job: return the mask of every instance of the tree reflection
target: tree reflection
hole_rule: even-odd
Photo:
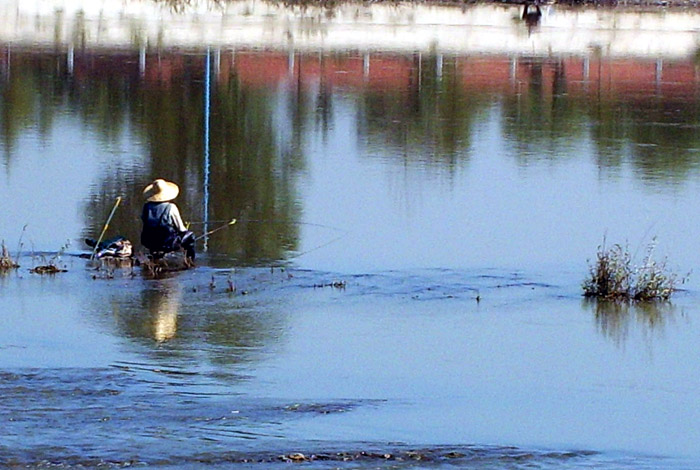
[[[525,162],[533,158],[539,158],[543,154],[562,155],[563,152],[551,152],[551,149],[564,148],[572,141],[580,139],[587,133],[585,97],[573,97],[568,94],[568,84],[565,72],[565,65],[562,60],[552,59],[529,58],[521,60],[516,66],[522,70],[524,80],[516,81],[514,94],[507,95],[503,102],[504,125],[503,131],[509,141],[514,143],[516,157]],[[542,152],[544,148],[550,152]]]
[[[296,202],[294,179],[303,162],[298,142],[284,138],[273,118],[275,89],[261,87],[252,90],[241,87],[234,73],[212,87],[211,104],[210,168],[205,169],[203,153],[204,99],[204,56],[177,54],[159,57],[159,70],[151,76],[141,77],[136,54],[99,55],[87,52],[76,54],[75,69],[69,74],[62,54],[48,52],[37,55],[15,53],[8,80],[2,86],[2,140],[6,159],[10,159],[16,142],[23,129],[36,125],[48,131],[54,115],[67,112],[79,116],[85,127],[93,130],[104,140],[106,148],[128,134],[147,149],[147,167],[108,165],[98,193],[91,196],[85,207],[88,221],[85,235],[95,237],[118,195],[124,196],[124,202],[110,225],[132,240],[139,241],[141,191],[154,177],[161,177],[177,182],[182,189],[178,202],[185,217],[200,233],[205,216],[203,212],[204,172],[209,171],[211,196],[209,220],[240,218],[236,229],[211,240],[211,247],[217,251],[237,256],[244,263],[283,259],[286,252],[297,247],[299,210]],[[291,125],[299,130],[298,107],[291,107]]]
[[[146,154],[130,162],[109,162],[95,193],[86,197],[86,235],[96,236],[118,195],[125,198],[111,225],[132,240],[139,240],[141,189],[157,176],[177,182],[183,188],[178,202],[185,218],[201,234],[205,217],[212,223],[238,218],[236,228],[210,239],[211,250],[237,257],[240,262],[252,264],[284,259],[288,251],[298,249],[300,209],[297,203],[296,179],[305,166],[304,155],[313,128],[325,136],[332,129],[338,98],[350,109],[367,154],[390,154],[396,164],[415,163],[419,166],[449,173],[469,160],[474,132],[493,108],[502,110],[502,134],[521,163],[545,157],[557,161],[571,154],[572,144],[591,143],[599,168],[610,171],[629,163],[637,177],[652,184],[674,184],[698,169],[700,109],[696,86],[687,83],[688,64],[609,63],[594,54],[584,60],[561,58],[455,57],[438,54],[332,53],[317,54],[253,51],[220,52],[212,71],[210,116],[204,114],[206,51],[185,52],[148,50],[143,61],[138,51],[75,51],[73,56],[54,50],[8,51],[0,92],[0,138],[9,169],[19,137],[26,128],[37,128],[43,137],[51,131],[58,115],[68,114],[101,137],[107,149],[118,149],[121,141],[138,142]],[[209,118],[209,164],[205,169],[203,128]],[[639,68],[651,80],[627,82],[622,79]],[[204,214],[204,189],[210,189],[209,213]],[[205,172],[210,186],[205,188]],[[670,78],[663,80],[664,69]]]
[[[368,88],[364,91],[358,121],[359,132],[373,153],[372,147],[392,148],[403,161],[424,162],[432,166],[443,167],[450,171],[467,159],[474,124],[481,116],[481,112],[489,106],[490,100],[482,94],[468,92],[463,85],[455,60],[439,61],[437,55],[426,56],[416,55],[412,57],[403,57],[402,61],[410,61],[410,66],[405,67],[406,72],[402,85],[387,90]]]
[[[44,130],[50,127],[49,121],[55,109],[51,106],[44,107],[39,104],[46,99],[46,89],[42,84],[42,73],[36,73],[37,68],[42,69],[42,63],[39,62],[36,68],[28,67],[23,67],[17,62],[11,73],[6,74],[6,80],[3,84],[1,96],[0,113],[2,121],[0,128],[0,133],[5,161],[8,167],[19,137],[24,130],[38,124],[39,130]],[[40,99],[43,94],[45,99]]]
[[[598,166],[604,170],[615,169],[628,160],[639,178],[651,183],[672,184],[685,179],[698,165],[700,138],[697,132],[700,121],[698,94],[694,86],[684,81],[685,75],[669,66],[671,79],[665,81],[661,78],[627,83],[633,73],[644,77],[642,72],[651,73],[653,65],[632,63],[611,64],[598,57],[592,71],[569,73],[566,68],[574,66],[561,59],[530,58],[517,61],[516,93],[505,97],[503,109],[505,118],[504,133],[508,141],[514,142],[517,157],[524,162],[544,154],[557,159],[568,154],[571,142],[580,142],[589,138],[595,147]],[[570,83],[569,75],[577,77],[578,82]],[[660,77],[662,67],[657,64],[657,73]],[[587,68],[587,62],[574,64]],[[679,70],[682,65],[672,64]],[[670,81],[676,76],[678,81]]]

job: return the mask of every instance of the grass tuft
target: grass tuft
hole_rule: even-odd
[[[56,254],[47,260],[44,256],[41,256],[42,261],[44,264],[34,267],[29,271],[32,273],[41,275],[50,274],[55,274],[60,273],[67,272],[67,269],[58,265],[61,261],[61,256],[63,255],[70,245],[70,241],[67,241]]]
[[[634,265],[627,246],[617,244],[607,249],[604,243],[598,247],[597,257],[594,263],[589,263],[589,274],[582,284],[584,296],[608,300],[642,301],[663,300],[668,300],[679,284],[685,283],[686,279],[668,271],[666,260],[658,261],[654,259],[654,251],[657,244],[654,238],[647,248],[647,252],[640,266]]]
[[[14,261],[9,253],[9,252],[3,240],[1,244],[0,257],[0,273],[2,273],[15,269],[19,268],[19,265]]]

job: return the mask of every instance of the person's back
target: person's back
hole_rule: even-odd
[[[143,207],[141,218],[143,224],[143,228],[141,236],[141,244],[151,251],[164,252],[172,251],[172,243],[179,231],[175,227],[172,222],[172,218],[171,214],[174,204],[169,202],[146,202]]]

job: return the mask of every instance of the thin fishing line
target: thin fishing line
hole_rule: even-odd
[[[346,232],[346,230],[337,227],[321,224],[309,222],[297,222],[280,220],[270,219],[241,219],[239,223],[244,224],[249,222],[262,223],[286,224],[297,225],[301,225],[310,226],[328,229],[340,232]],[[218,224],[227,222],[229,220],[223,219],[218,220],[211,220],[207,222],[210,224]],[[205,223],[201,221],[190,221],[189,223],[192,225],[201,225]]]
[[[350,233],[346,230],[343,234],[325,243],[305,251],[297,254],[293,256],[286,258],[286,260],[290,260],[298,258],[309,253],[320,249],[330,245],[346,237]]]
[[[336,227],[310,222],[290,222],[282,220],[266,219],[250,219],[242,221],[244,223],[250,222],[263,223],[272,223],[281,224],[286,223],[296,225],[302,225],[322,228],[331,230],[342,233],[338,236],[325,243],[304,251],[293,256],[286,258],[286,260],[290,260],[295,259],[328,246],[339,241],[347,236],[350,232],[347,230]],[[213,224],[227,222],[224,220],[217,220],[211,221],[210,219],[209,223]],[[190,224],[197,225],[203,224],[203,222],[190,222]]]

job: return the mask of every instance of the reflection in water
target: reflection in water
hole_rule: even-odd
[[[158,342],[163,342],[172,339],[175,335],[177,331],[177,318],[181,303],[181,294],[180,289],[172,288],[164,292],[158,291],[143,291],[148,295],[147,293],[151,292],[152,294],[146,302],[151,313],[151,320],[152,332],[154,340]]]
[[[186,282],[180,277],[144,281],[137,292],[123,292],[110,298],[113,317],[101,319],[110,323],[116,322],[118,335],[130,339],[139,354],[162,365],[180,365],[185,368],[196,367],[206,356],[209,367],[214,366],[216,374],[227,374],[231,372],[228,366],[256,360],[282,338],[284,327],[278,309],[279,302],[269,307],[261,297],[251,306],[225,290],[226,280],[216,279],[209,273],[189,272],[190,277]],[[266,268],[251,268],[250,273],[243,270],[237,273],[237,283],[245,289],[250,285],[260,290],[266,283],[268,288],[275,289],[282,278],[274,275]],[[95,296],[94,302],[105,303],[104,296]]]
[[[175,181],[183,188],[181,203],[195,232],[203,232],[205,219],[213,224],[237,218],[237,228],[210,239],[210,251],[234,256],[242,264],[259,264],[283,260],[299,248],[299,225],[302,214],[298,184],[308,165],[306,161],[318,130],[321,139],[332,139],[340,116],[350,116],[361,156],[388,158],[394,165],[452,177],[471,160],[476,135],[496,113],[506,152],[524,166],[543,158],[558,163],[574,155],[573,146],[588,146],[602,174],[614,174],[623,164],[632,168],[636,177],[651,185],[676,185],[697,171],[700,145],[697,86],[700,81],[693,59],[672,62],[606,58],[594,53],[585,57],[528,57],[343,52],[303,53],[281,50],[212,50],[210,62],[206,50],[185,53],[162,50],[131,51],[79,50],[64,50],[14,50],[6,55],[0,93],[0,140],[7,170],[12,168],[21,134],[32,128],[45,137],[63,115],[79,117],[82,127],[99,135],[107,148],[123,140],[138,142],[144,155],[134,161],[108,154],[99,180],[85,197],[85,236],[96,234],[117,195],[125,198],[111,225],[130,240],[138,240],[141,188],[156,176]],[[205,93],[207,64],[213,69],[210,94]]]
[[[597,327],[602,335],[610,339],[618,346],[624,344],[632,330],[637,327],[647,336],[662,334],[667,324],[677,316],[677,309],[669,302],[622,302],[591,299],[584,299],[583,306],[594,313]]]
[[[165,279],[160,281],[152,288],[142,289],[139,308],[129,310],[119,314],[120,322],[128,336],[136,338],[148,338],[160,343],[174,339],[177,333],[178,317],[182,304],[182,288],[177,279]]]

